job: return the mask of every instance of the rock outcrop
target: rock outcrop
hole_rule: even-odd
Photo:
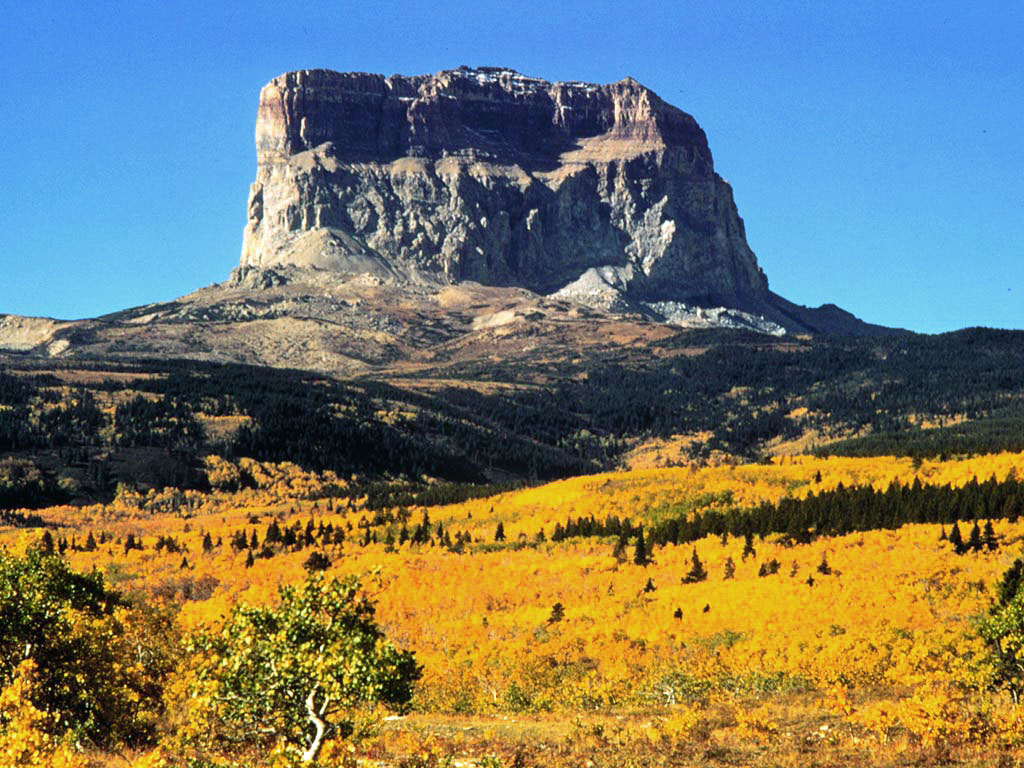
[[[877,336],[894,330],[866,324],[832,304],[809,310],[773,294],[748,245],[729,186],[715,172],[705,136],[695,120],[631,79],[604,86],[545,82],[506,69],[458,69],[431,76],[391,77],[312,70],[281,75],[262,90],[257,125],[258,175],[252,186],[241,263],[229,280],[170,301],[74,322],[0,315],[0,354],[109,359],[188,358],[312,369],[343,375],[453,369],[456,379],[467,366],[555,361],[598,354],[661,355],[660,344],[684,327],[745,329],[778,336],[789,331]]]
[[[694,119],[630,78],[608,85],[548,82],[505,69],[461,68],[427,76],[404,77],[314,70],[286,73],[262,89],[256,132],[259,166],[251,192],[241,263],[242,273],[291,266],[403,279],[521,286],[543,295],[565,288],[593,268],[616,268],[622,277],[622,294],[630,301],[672,300],[732,306],[738,297],[767,297],[767,281],[748,245],[729,185],[715,173],[705,134]]]

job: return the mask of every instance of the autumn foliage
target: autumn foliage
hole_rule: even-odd
[[[315,729],[304,708],[315,675],[348,682],[329,695],[329,684],[313,692],[338,704],[334,746],[318,755],[323,765],[363,758],[427,766],[459,754],[479,764],[580,764],[595,755],[632,755],[637,764],[713,764],[811,754],[838,764],[895,764],[910,754],[914,760],[988,759],[1022,750],[1024,717],[1014,701],[1013,665],[1021,655],[1020,594],[1003,586],[1024,545],[1024,522],[1008,507],[977,521],[981,546],[957,553],[946,522],[905,523],[828,536],[818,531],[718,532],[676,544],[654,535],[665,523],[714,514],[734,515],[842,489],[983,488],[1024,477],[1024,454],[1001,454],[954,461],[794,458],[768,464],[646,470],[588,476],[441,507],[370,507],[337,478],[306,473],[294,466],[208,460],[213,492],[123,493],[110,505],[42,510],[55,555],[40,556],[41,529],[8,528],[2,534],[10,562],[62,562],[98,595],[121,594],[92,608],[70,606],[62,635],[104,650],[88,657],[119,672],[99,682],[106,698],[135,700],[123,718],[136,730],[115,736],[122,745],[135,738],[135,759],[175,761],[202,747],[207,759],[281,760],[308,750]],[[375,693],[364,700],[340,695],[357,672],[330,667],[345,654],[298,651],[287,672],[267,666],[282,636],[313,637],[312,624],[285,620],[313,582],[345,591],[330,604],[359,606],[353,626],[373,618],[365,657],[406,682],[399,697],[383,679],[364,681]],[[4,680],[5,732],[31,732],[35,753],[98,760],[105,745],[67,741],[37,691],[44,669],[12,656]],[[474,736],[471,724],[460,742],[443,723],[474,723],[473,718],[523,718],[544,736]],[[228,692],[244,684],[263,690],[263,712],[230,711]],[[414,713],[403,721],[384,721],[371,704],[407,701]],[[126,650],[128,638],[158,637],[145,648],[152,663],[139,665]],[[307,615],[331,616],[328,603],[311,601]],[[966,542],[976,520],[957,511]],[[156,634],[157,615],[173,615],[173,625]],[[640,530],[646,538],[642,563],[635,556]]]

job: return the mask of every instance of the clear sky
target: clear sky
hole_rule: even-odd
[[[1024,329],[1024,2],[731,1],[637,0],[375,2],[108,2],[0,1],[0,313],[79,318],[175,297],[226,277],[239,258],[248,189],[257,169],[253,133],[259,89],[274,75],[304,67],[418,75],[465,64],[506,66],[547,79],[611,82],[630,75],[694,116],[706,131],[718,172],[731,182],[750,243],[776,292],[800,304],[836,303],[868,321],[932,333],[975,325]]]

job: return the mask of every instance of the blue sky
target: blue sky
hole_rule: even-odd
[[[463,65],[504,65],[541,78],[609,82],[631,75],[695,117],[708,135],[717,171],[730,181],[753,248],[775,291],[803,305],[833,302],[872,322],[934,333],[973,325],[1024,328],[1024,4],[1017,2],[663,2],[487,2],[263,2],[65,3],[0,0],[4,32],[0,55],[0,312],[80,318],[174,297],[227,277],[240,252],[248,188],[256,169],[253,132],[259,88],[283,71],[313,67],[415,75]]]

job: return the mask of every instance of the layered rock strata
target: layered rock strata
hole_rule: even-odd
[[[286,73],[262,89],[256,131],[259,167],[251,192],[241,262],[242,272],[294,266],[403,279],[521,286],[544,295],[566,287],[592,268],[617,268],[622,275],[622,295],[634,301],[672,300],[731,305],[735,298],[767,296],[767,281],[748,245],[729,185],[715,171],[705,135],[694,119],[630,78],[608,85],[549,82],[502,68],[459,69],[412,77],[310,70]]]

